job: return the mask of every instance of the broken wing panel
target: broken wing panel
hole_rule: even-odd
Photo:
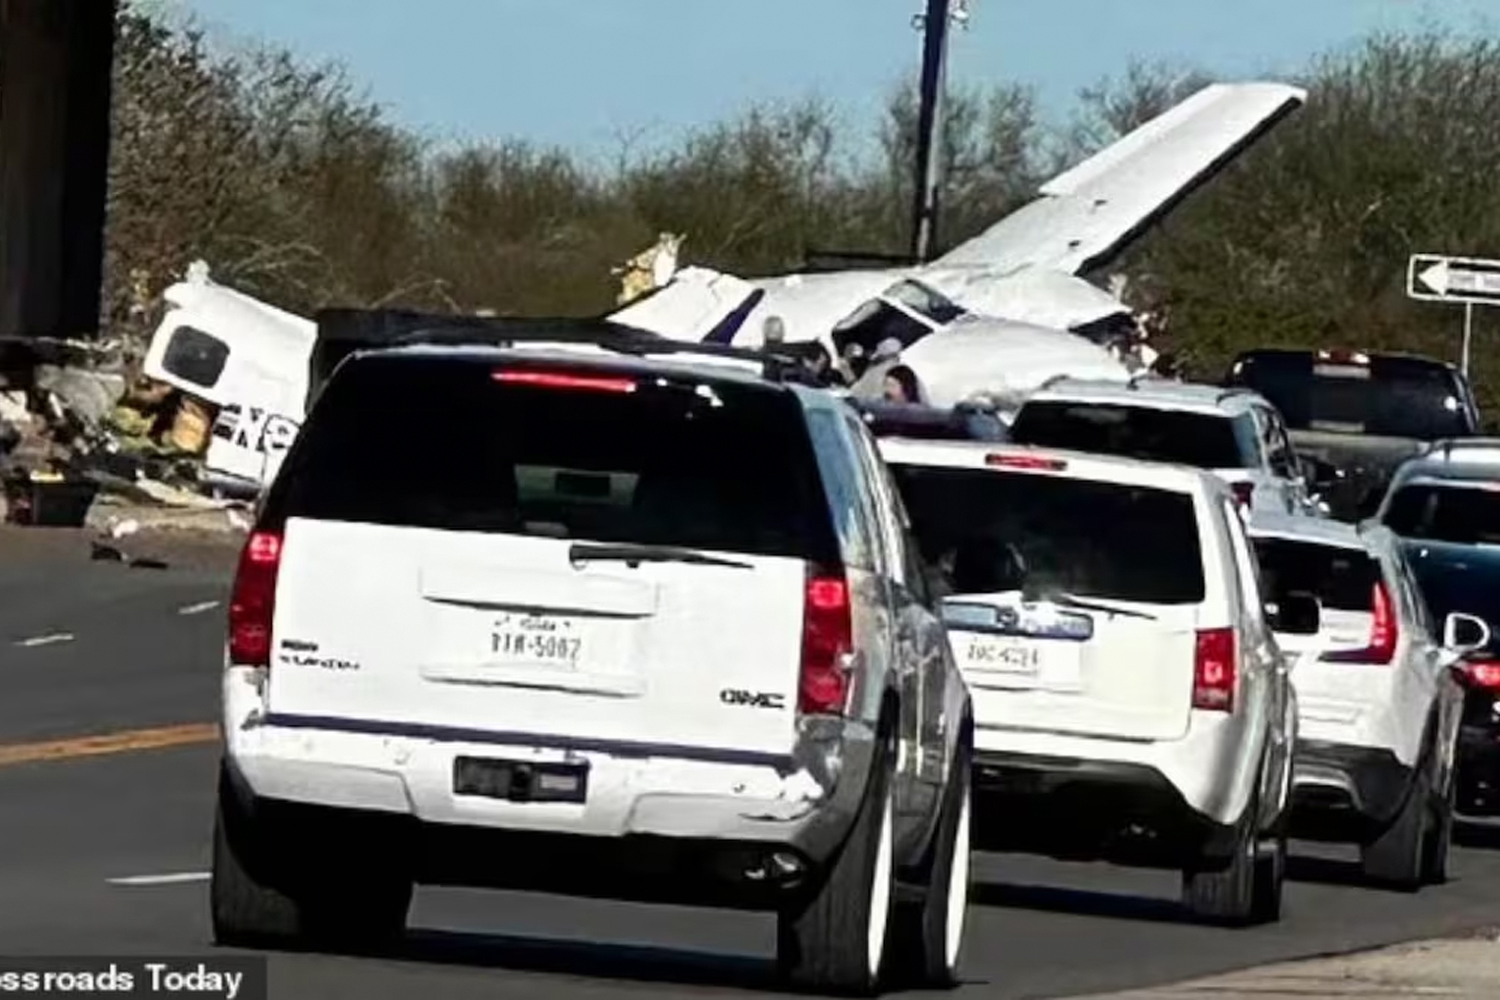
[[[1082,337],[1058,330],[973,316],[959,320],[914,345],[902,354],[902,361],[915,371],[930,404],[947,408],[969,399],[987,398],[1005,413],[1012,413],[1022,400],[1052,377],[1063,375],[1119,382],[1129,381],[1130,372],[1103,348]]]
[[[923,281],[959,302],[974,313],[1057,330],[1070,330],[1089,325],[1115,315],[1129,315],[1129,309],[1114,296],[1081,278],[1053,270],[1028,270],[1003,279],[976,268],[934,268],[924,274]]]
[[[755,285],[738,277],[699,267],[681,269],[666,285],[613,313],[608,317],[614,322],[680,341],[701,342],[745,306],[758,289]]]
[[[1026,268],[1047,268],[1074,274],[1102,265],[1170,211],[1178,202],[1232,161],[1306,100],[1304,89],[1273,83],[1213,84],[1043,186],[1039,198],[937,260],[938,265],[979,266],[1005,275]]]

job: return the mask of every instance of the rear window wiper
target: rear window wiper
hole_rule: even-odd
[[[633,568],[645,562],[676,562],[690,564],[745,569],[754,568],[748,563],[731,560],[679,547],[635,544],[597,544],[575,543],[569,548],[569,560],[574,564],[601,561],[615,561],[624,562]]]
[[[1136,618],[1151,621],[1159,620],[1155,616],[1141,611],[1083,599],[1067,593],[1056,593],[1044,596],[1042,599],[1061,606],[1075,609]]]

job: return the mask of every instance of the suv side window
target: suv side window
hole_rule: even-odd
[[[1293,450],[1283,422],[1276,411],[1262,408],[1260,413],[1266,425],[1267,441],[1268,445],[1267,456],[1271,472],[1279,477],[1290,480],[1296,478],[1299,474],[1294,458]]]
[[[1237,574],[1240,579],[1239,589],[1246,604],[1245,611],[1256,617],[1263,615],[1264,602],[1258,563],[1251,550],[1240,513],[1225,499],[1220,506],[1230,538]]]
[[[877,541],[870,531],[875,518],[869,493],[865,489],[844,428],[836,415],[825,409],[809,409],[807,413],[807,422],[817,461],[825,481],[832,518],[846,565],[879,572]]]
[[[872,512],[891,578],[900,584],[908,585],[906,544],[902,534],[905,524],[897,496],[872,435],[860,419],[852,415],[846,418],[867,488],[864,492],[872,506]]]
[[[1435,641],[1440,643],[1442,639],[1441,628],[1433,619],[1419,584],[1416,579],[1411,566],[1404,556],[1398,553],[1394,558],[1397,582],[1404,594],[1403,600],[1407,605],[1414,619],[1425,633]]]
[[[1232,424],[1244,467],[1253,470],[1260,470],[1266,463],[1267,444],[1265,438],[1264,429],[1254,413],[1248,411],[1232,418]]]

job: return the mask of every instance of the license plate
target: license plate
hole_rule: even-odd
[[[454,794],[500,799],[515,802],[554,802],[583,803],[587,797],[588,767],[587,762],[526,762],[461,756],[454,759],[453,774]]]
[[[1039,674],[1041,663],[1040,651],[1032,644],[1016,640],[984,636],[971,636],[967,641],[965,660],[968,666],[975,669],[1029,675]]]
[[[555,616],[518,614],[500,616],[492,623],[489,633],[487,652],[489,659],[508,664],[530,665],[570,670],[576,668],[586,650],[586,640],[580,624],[574,620]]]
[[[991,678],[994,683],[1006,686],[1012,685],[1029,688],[1039,687],[1056,691],[1077,691],[1082,689],[1082,646],[1076,642],[973,635],[966,638],[964,649],[964,666],[979,678]]]

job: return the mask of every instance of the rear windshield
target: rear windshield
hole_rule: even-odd
[[[1290,592],[1306,592],[1316,597],[1325,608],[1341,611],[1370,611],[1373,607],[1374,588],[1379,576],[1378,563],[1366,553],[1355,549],[1274,538],[1256,538],[1254,542],[1266,594],[1284,594]]]
[[[1500,544],[1500,489],[1483,486],[1448,486],[1437,484],[1414,484],[1400,487],[1392,497],[1383,522],[1394,532],[1402,537],[1458,544]]]
[[[1247,453],[1236,433],[1234,421],[1226,416],[1107,404],[1091,404],[1047,401],[1023,404],[1008,434],[1012,442],[1180,464],[1205,469],[1231,469],[1248,467]]]
[[[1419,359],[1371,357],[1368,363],[1335,364],[1319,362],[1311,352],[1249,354],[1237,360],[1228,380],[1230,384],[1248,386],[1263,395],[1280,411],[1291,429],[1429,440],[1472,435],[1475,431],[1466,403],[1466,393],[1456,374],[1442,364]]]
[[[268,518],[296,517],[411,527],[648,544],[802,558],[836,566],[839,552],[798,401],[784,392],[689,378],[660,385],[642,380],[635,392],[497,383],[490,364],[462,360],[374,357],[343,367],[324,392],[268,498]]]
[[[1052,593],[1161,604],[1194,604],[1204,599],[1205,587],[1194,506],[1191,496],[1162,490],[1028,474],[902,465],[892,467],[925,559],[942,574],[941,586],[950,594],[970,594],[1022,589],[1041,596]],[[1013,567],[1023,566],[1018,581]]]

